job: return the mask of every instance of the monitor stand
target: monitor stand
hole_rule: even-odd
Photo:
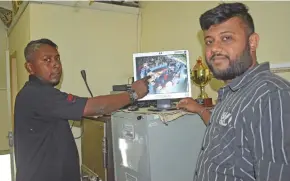
[[[178,109],[174,106],[172,106],[171,101],[170,99],[166,99],[164,100],[157,100],[157,107],[155,108],[149,108],[148,111],[166,111],[174,110]]]

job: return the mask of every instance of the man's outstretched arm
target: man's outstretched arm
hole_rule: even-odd
[[[98,97],[89,98],[86,104],[84,111],[83,116],[91,116],[107,114],[117,110],[129,104],[130,104],[130,96],[128,92],[125,92],[123,93],[111,95],[97,96]]]
[[[132,90],[136,91],[135,92],[135,93],[130,92],[126,92],[118,94],[100,96],[89,98],[86,103],[83,113],[83,116],[91,116],[107,114],[115,111],[131,103],[133,98],[134,99],[139,99],[144,97],[148,92],[148,80],[151,76],[143,78],[137,81],[132,84]]]

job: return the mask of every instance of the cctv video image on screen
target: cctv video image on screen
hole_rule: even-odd
[[[140,79],[149,75],[152,77],[149,81],[149,94],[158,94],[179,93],[188,92],[188,80],[187,63],[187,59],[186,54],[170,54],[168,55],[161,55],[141,57],[136,57],[135,61],[136,65],[136,69],[137,79]]]

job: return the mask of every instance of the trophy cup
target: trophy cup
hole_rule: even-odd
[[[213,106],[212,103],[212,98],[209,98],[206,92],[205,91],[205,86],[209,83],[212,78],[212,75],[207,66],[206,66],[202,63],[202,59],[200,56],[196,61],[196,63],[192,70],[191,71],[191,79],[196,86],[200,87],[200,93],[197,99],[196,100],[198,103],[204,105],[205,107],[209,107]]]

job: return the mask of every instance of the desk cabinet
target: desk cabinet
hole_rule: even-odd
[[[92,117],[86,117],[82,122],[82,129],[83,133],[82,140],[82,167],[81,165],[82,172],[83,177],[89,177],[87,180],[94,178],[98,181],[114,181],[113,157],[112,152],[112,143],[111,124],[111,120],[109,116],[107,117],[96,118]]]
[[[82,171],[84,175],[100,179],[86,179],[97,181],[174,181],[178,180],[183,181],[192,181],[197,158],[200,151],[204,132],[206,127],[198,115],[186,115],[170,122],[166,125],[162,123],[158,116],[153,114],[148,114],[117,112],[110,117],[94,118],[86,118],[83,122],[82,127],[83,131],[82,144]]]

